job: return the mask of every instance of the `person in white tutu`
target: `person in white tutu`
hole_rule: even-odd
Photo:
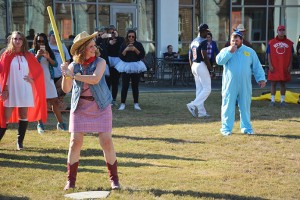
[[[118,110],[124,110],[130,81],[131,81],[131,84],[134,102],[134,110],[141,110],[138,102],[139,98],[139,84],[141,73],[146,71],[147,69],[145,65],[141,60],[145,57],[145,51],[143,46],[140,42],[136,41],[136,31],[131,29],[127,31],[124,43],[121,45],[119,58],[120,57],[121,61],[114,67],[122,74],[122,79],[121,100],[121,104]]]
[[[107,50],[110,68],[109,67],[110,75],[110,81],[108,85],[109,88],[111,88],[112,96],[113,98],[112,105],[115,106],[117,105],[116,100],[117,97],[119,84],[120,74],[115,68],[119,61],[120,63],[119,53],[121,45],[124,43],[124,37],[119,36],[119,35],[114,25],[110,25],[108,28],[108,34],[111,34],[111,37],[108,38],[107,46]]]

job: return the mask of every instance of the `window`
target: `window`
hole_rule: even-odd
[[[262,19],[266,19],[266,8],[243,8],[245,9],[239,8],[233,8],[232,13],[232,29],[236,28],[239,24],[243,24],[246,30],[246,34],[244,36],[247,40],[252,41],[262,41],[266,40],[266,20],[262,20]]]

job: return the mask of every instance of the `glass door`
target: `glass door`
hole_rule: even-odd
[[[114,24],[118,31],[120,36],[125,36],[128,28],[133,28],[137,27],[137,10],[136,6],[126,6],[112,5],[110,8],[110,21],[113,26]]]

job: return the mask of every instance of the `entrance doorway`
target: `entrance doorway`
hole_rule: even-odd
[[[113,5],[111,6],[110,7],[110,23],[116,27],[119,33],[119,35],[124,37],[126,34],[126,30],[129,28],[133,28],[137,27],[137,7],[135,6],[127,6]]]

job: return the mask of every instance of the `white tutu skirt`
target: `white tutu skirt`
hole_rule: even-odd
[[[121,73],[125,72],[126,73],[139,73],[147,71],[146,64],[145,66],[144,62],[140,61],[134,62],[125,62],[121,60],[115,67],[117,71],[119,71]]]
[[[122,60],[118,57],[109,57],[111,56],[108,57],[109,61],[110,67],[114,67]]]

